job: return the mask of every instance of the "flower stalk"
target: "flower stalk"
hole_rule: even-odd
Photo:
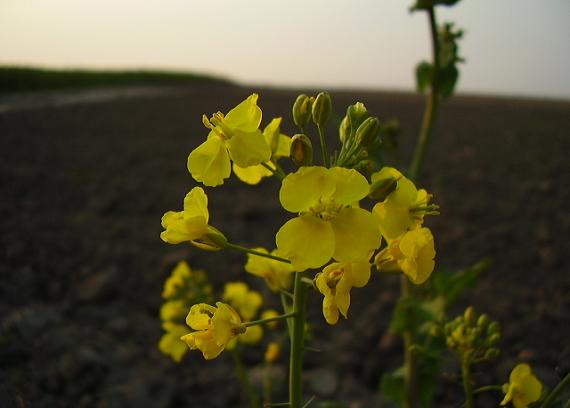
[[[303,277],[303,272],[295,272],[294,289],[293,312],[294,314],[291,337],[290,363],[289,384],[289,408],[301,408],[303,399],[302,392],[302,368],[304,345],[304,337],[306,314],[305,316],[306,301],[306,297],[308,286],[302,281]]]

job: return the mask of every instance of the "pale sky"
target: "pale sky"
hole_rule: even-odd
[[[415,82],[413,71],[416,63],[430,54],[426,13],[408,13],[412,0],[54,0],[0,0],[0,63],[65,68],[153,68],[187,70],[219,74],[245,83],[287,86],[348,87],[413,90]],[[454,21],[467,32],[461,44],[461,54],[468,61],[462,67],[458,91],[465,92],[570,98],[570,0],[463,0],[458,6],[441,10],[439,21]]]

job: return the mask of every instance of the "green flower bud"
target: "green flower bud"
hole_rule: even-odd
[[[471,326],[472,325],[475,323],[475,313],[473,307],[469,306],[465,311],[463,316],[465,323]]]
[[[500,332],[500,328],[499,324],[495,321],[492,321],[487,328],[487,333],[488,335],[499,334]]]
[[[477,326],[478,326],[483,330],[485,330],[490,321],[488,316],[485,314],[481,314],[483,315],[480,315],[477,321]]]
[[[293,105],[292,110],[293,118],[294,122],[299,128],[304,129],[307,124],[311,118],[311,110],[314,99],[313,97],[310,97],[304,94],[300,94],[296,99]]]
[[[484,358],[487,359],[494,359],[498,357],[500,353],[499,349],[495,348],[490,348],[485,354]]]
[[[347,109],[347,113],[346,115],[349,119],[352,131],[355,132],[362,123],[370,116],[364,104],[360,102],[350,105]]]
[[[380,128],[380,123],[378,119],[374,117],[369,117],[361,123],[359,127],[357,128],[355,136],[356,140],[360,145],[365,147],[370,145],[377,139]]]
[[[397,178],[389,176],[375,181],[370,187],[369,194],[369,198],[379,201],[384,201],[387,197],[390,194],[396,189],[398,180]]]
[[[339,138],[342,144],[345,144],[347,140],[351,135],[351,128],[350,121],[348,116],[345,116],[341,122],[340,126],[339,127]]]
[[[307,166],[313,164],[313,149],[312,144],[310,140],[306,135],[302,134],[296,134],[291,138],[290,156],[293,162],[298,166]]]
[[[313,121],[318,127],[323,127],[329,119],[332,112],[332,103],[330,95],[326,92],[320,92],[317,96],[312,106],[312,115]]]
[[[490,335],[487,341],[489,345],[496,345],[500,340],[500,335],[499,333],[495,333],[495,334]]]

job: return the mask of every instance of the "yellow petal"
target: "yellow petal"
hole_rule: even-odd
[[[225,345],[221,345],[217,344],[213,337],[212,331],[206,331],[190,333],[194,335],[193,338],[195,344],[195,348],[197,348],[201,351],[203,355],[206,360],[210,360],[215,358],[220,355],[223,350]],[[187,337],[185,336],[181,338],[184,340]]]
[[[201,187],[194,187],[186,196],[184,200],[184,208],[183,215],[185,219],[200,216],[204,218],[206,223],[209,221],[208,203],[208,199],[204,191]]]
[[[372,183],[373,183],[379,180],[384,179],[391,177],[393,177],[397,179],[403,178],[403,174],[396,169],[391,167],[383,167],[381,170],[371,175],[371,179]]]
[[[510,382],[514,383],[519,381],[530,374],[531,374],[531,369],[529,365],[525,363],[521,363],[516,366],[512,371],[510,375]]]
[[[226,148],[222,140],[218,136],[209,137],[209,138],[190,153],[187,164],[188,169],[192,176],[196,181],[201,182],[207,186],[215,186],[223,184],[224,180],[230,176],[231,169],[229,156]]]
[[[543,387],[541,383],[534,375],[530,374],[520,381],[520,387],[524,394],[524,403],[529,404],[539,400],[541,396]]]
[[[234,174],[242,181],[246,183],[251,185],[255,185],[259,183],[264,177],[269,177],[273,175],[273,173],[262,165],[258,165],[246,167],[237,166],[234,162],[233,167]],[[268,163],[269,166],[274,167],[271,163]]]
[[[210,321],[211,317],[215,314],[217,308],[204,303],[200,303],[192,306],[186,318],[186,324],[195,330],[206,330],[210,328]]]
[[[162,226],[166,229],[160,234],[160,238],[165,242],[172,244],[179,244],[179,243],[191,240],[193,238],[192,234],[188,231],[186,222],[183,218],[182,212],[168,211],[162,218]]]
[[[276,242],[279,252],[285,257],[290,260],[294,269],[300,271],[311,268],[317,268],[328,262],[333,254],[335,242],[333,230],[330,223],[321,220],[316,217],[309,215],[302,215],[287,222],[281,227],[276,236]]]
[[[365,177],[355,170],[338,167],[329,168],[329,174],[335,179],[336,187],[334,194],[334,199],[337,204],[352,205],[368,195],[369,189],[369,184]]]
[[[387,240],[392,240],[405,233],[410,225],[411,219],[409,209],[408,207],[403,207],[396,205],[392,202],[387,201],[385,202],[377,203],[373,209],[373,214],[378,217],[378,222],[381,233],[385,238]]]
[[[277,138],[277,144],[275,148],[274,147],[273,158],[287,157],[290,155],[291,145],[291,138],[288,136],[284,134],[280,134]]]
[[[351,262],[368,261],[373,251],[380,246],[381,241],[381,237],[376,218],[369,212],[363,209],[357,208],[344,208],[331,222],[335,238],[334,259],[341,262]]]
[[[352,286],[357,287],[362,287],[366,285],[370,279],[371,271],[370,272],[371,267],[370,263],[366,262],[359,262],[350,264],[350,277]]]
[[[246,132],[251,132],[258,129],[262,119],[262,111],[257,105],[258,95],[254,93],[228,112],[224,119],[224,124],[231,128],[239,129]]]
[[[304,211],[308,211],[310,207],[319,203],[319,200],[329,200],[335,190],[335,180],[329,176],[328,169],[318,166],[310,166],[300,168],[294,173],[290,174],[283,180],[279,195],[280,201],[284,209],[291,212],[296,213]]]
[[[249,326],[243,334],[239,335],[238,340],[246,344],[250,344],[251,345],[256,344],[260,341],[263,336],[263,331],[262,326],[256,325],[254,326]]]
[[[325,296],[323,300],[323,314],[328,324],[333,325],[338,322],[339,315],[339,311],[336,305],[333,301],[332,297]]]
[[[232,138],[226,141],[225,143],[232,161],[241,167],[246,167],[256,165],[270,160],[271,156],[271,151],[260,130],[248,133],[236,131]]]
[[[175,362],[180,362],[182,358],[188,350],[188,348],[184,341],[181,340],[181,337],[185,335],[189,332],[188,328],[182,325],[177,325],[173,325],[168,327],[167,331],[161,338],[159,342],[159,348],[161,352],[165,354],[170,356]]]

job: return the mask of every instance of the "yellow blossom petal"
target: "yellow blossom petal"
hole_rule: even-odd
[[[302,215],[302,216],[289,220],[281,227],[276,236],[276,242],[279,252],[285,257],[290,260],[292,265],[295,270],[300,271],[311,268],[317,268],[329,261],[334,252],[335,238],[333,230],[330,224],[310,215]]]
[[[333,325],[338,322],[339,314],[339,310],[337,306],[333,301],[332,297],[325,296],[323,302],[323,315],[328,324]]]
[[[231,172],[230,159],[228,152],[223,142],[219,136],[215,136],[209,138],[190,153],[187,165],[189,171],[195,180],[202,183],[207,186],[217,186],[223,184],[224,180],[229,177]]]
[[[200,303],[192,306],[186,318],[186,322],[188,326],[195,330],[207,330],[210,326],[210,320],[216,312],[216,308],[204,303]]]
[[[229,127],[233,128],[237,128],[245,132],[251,132],[257,130],[262,120],[262,112],[258,105],[257,106],[258,94],[254,93],[228,112],[224,119],[224,123]]]
[[[300,168],[294,173],[290,174],[283,180],[279,195],[280,201],[285,210],[295,213],[304,211],[308,211],[310,207],[319,203],[319,201],[328,200],[334,194],[336,186],[335,179],[329,176],[328,169],[318,166],[305,166]]]
[[[380,246],[381,240],[381,235],[378,226],[377,219],[369,212],[363,209],[357,208],[345,208],[340,211],[337,217],[331,220],[331,224],[334,231],[335,241],[334,256],[335,260],[342,262],[347,262],[368,261],[373,251]]]
[[[237,166],[234,162],[233,167],[234,174],[242,181],[246,183],[251,185],[255,185],[259,183],[264,177],[269,177],[273,175],[273,173],[262,165],[261,164],[247,167],[243,167]],[[274,168],[273,164],[269,163],[268,162],[268,166]]]
[[[189,330],[186,326],[172,323],[164,323],[162,328],[166,331],[159,341],[159,348],[162,353],[171,357],[176,362],[180,362],[182,358],[188,350],[188,348],[185,342],[181,341],[181,337],[189,333]]]
[[[217,309],[211,321],[211,330],[215,342],[219,345],[226,345],[231,339],[239,334],[234,329],[241,325],[241,319],[237,312],[230,306],[221,302],[216,302]]]
[[[194,187],[185,197],[184,202],[184,206],[183,215],[186,220],[191,218],[200,216],[204,218],[205,222],[208,223],[209,219],[208,203],[208,199],[204,191],[201,187]]]
[[[251,345],[257,344],[262,339],[263,335],[263,330],[261,326],[257,325],[247,327],[245,333],[238,336],[238,340],[243,343]]]
[[[330,175],[334,179],[336,186],[334,194],[334,199],[336,203],[346,205],[351,205],[357,202],[367,196],[369,191],[369,184],[365,177],[355,170],[338,167],[334,167],[328,170]]]
[[[271,150],[261,132],[258,130],[253,132],[247,133],[239,131],[236,131],[232,138],[225,142],[231,159],[240,167],[247,167],[269,161],[271,157]]]
[[[291,285],[293,268],[291,265],[283,262],[271,259],[250,254],[248,254],[248,259],[244,269],[250,273],[259,277],[263,278],[270,289],[275,292],[289,289]],[[254,248],[257,252],[268,253],[268,251],[264,248]],[[276,256],[280,256],[279,251],[272,251],[271,254]]]

